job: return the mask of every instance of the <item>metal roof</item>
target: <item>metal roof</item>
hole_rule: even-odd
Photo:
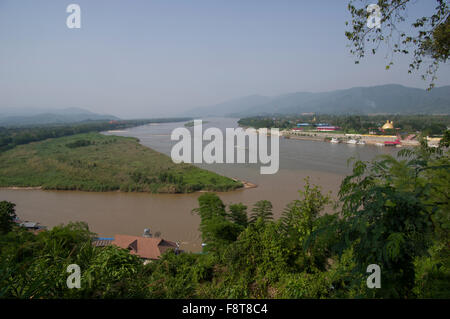
[[[38,223],[34,222],[24,222],[20,225],[27,228],[34,228],[38,227]]]

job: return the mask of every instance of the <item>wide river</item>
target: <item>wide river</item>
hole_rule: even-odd
[[[88,223],[91,230],[103,237],[112,237],[116,234],[142,235],[144,228],[150,228],[152,233],[159,231],[165,239],[180,242],[182,250],[201,251],[201,240],[198,228],[200,218],[190,212],[197,206],[197,199],[202,193],[184,194],[159,194],[110,192],[98,193],[71,191],[53,191],[0,189],[0,200],[6,200],[16,203],[16,212],[22,220],[36,221],[49,227],[71,221],[84,221]],[[255,188],[219,193],[225,204],[242,202],[250,208],[257,200],[268,199],[273,203],[275,217],[279,217],[287,203],[298,198],[298,191],[304,184],[304,178],[310,176],[312,182],[321,186],[324,192],[331,192],[335,198],[343,177],[351,172],[351,168],[347,164],[347,159],[351,157],[369,160],[380,154],[395,154],[399,149],[364,145],[334,144],[323,142],[286,139],[280,138],[280,168],[277,174],[269,175],[260,175],[260,164],[202,164],[198,166],[226,176],[248,181],[259,185]],[[108,134],[138,137],[142,144],[170,156],[171,147],[175,143],[170,140],[171,131],[178,127],[183,127],[183,123],[167,123],[142,126]],[[209,127],[217,127],[223,129],[227,127],[237,127],[237,119],[205,119],[209,122],[203,125],[203,130]]]

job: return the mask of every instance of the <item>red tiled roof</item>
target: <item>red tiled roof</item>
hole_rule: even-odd
[[[114,239],[112,242],[112,244],[122,248],[130,250],[130,253],[137,255],[142,258],[149,259],[159,259],[162,253],[163,253],[169,249],[174,249],[178,246],[174,243],[160,238],[151,238],[135,236],[125,235],[115,235]]]

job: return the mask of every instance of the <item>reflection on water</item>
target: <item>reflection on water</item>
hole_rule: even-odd
[[[39,222],[44,225],[51,226],[72,221],[88,221],[91,230],[103,236],[112,236],[120,234],[142,235],[144,228],[150,228],[151,232],[161,231],[162,237],[181,243],[184,250],[201,251],[201,239],[198,231],[199,217],[190,212],[197,206],[197,199],[202,193],[188,194],[154,194],[110,192],[106,193],[98,193],[63,191],[17,190],[0,189],[0,200],[8,200],[17,204],[16,210],[20,218]],[[275,175],[260,175],[260,164],[203,164],[198,166],[226,176],[247,180],[259,186],[255,188],[218,194],[226,204],[241,202],[249,206],[262,199],[267,199],[273,202],[275,216],[278,217],[287,203],[298,197],[297,191],[302,187],[304,178],[310,175],[312,182],[322,186],[325,192],[332,191],[335,196],[343,176],[352,171],[347,165],[347,158],[352,157],[369,160],[380,154],[394,154],[398,150],[365,145],[334,144],[323,142],[280,139],[280,170]],[[182,127],[184,123],[165,123],[158,125],[147,125],[130,129],[124,132],[115,132],[110,134],[138,137],[142,144],[168,155],[174,142],[170,141],[170,135],[173,129]],[[204,129],[211,127],[225,128],[238,126],[235,119],[208,119],[208,123],[204,124]]]

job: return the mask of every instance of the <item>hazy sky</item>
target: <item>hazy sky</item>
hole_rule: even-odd
[[[361,64],[355,65],[344,34],[349,16],[346,7],[348,0],[311,1],[293,0],[163,0],[159,1],[43,0],[0,0],[0,107],[42,107],[55,108],[80,107],[125,118],[159,116],[170,116],[193,107],[204,106],[251,94],[274,95],[297,91],[325,91],[352,87],[394,83],[423,88],[427,87],[418,74],[412,76],[407,73],[408,58],[397,56],[393,69],[384,71],[384,54],[364,59]],[[68,29],[66,25],[66,8],[71,2],[81,6],[81,29]],[[416,4],[408,13],[411,17],[432,11],[436,1],[428,0],[415,0]],[[438,86],[450,84],[450,67],[447,63],[439,72]]]

